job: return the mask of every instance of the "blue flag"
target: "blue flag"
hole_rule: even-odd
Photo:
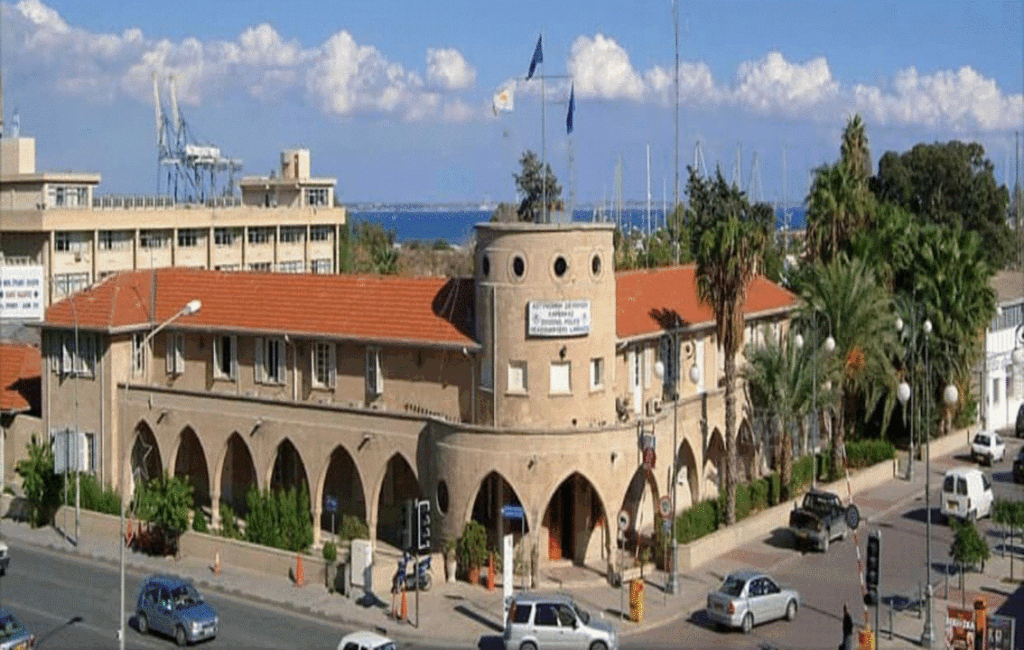
[[[538,64],[543,62],[542,43],[542,34],[538,38],[538,39],[532,59],[530,63],[529,70],[526,79],[529,80],[533,75]]]
[[[571,134],[573,130],[574,99],[574,83],[571,87],[570,98],[568,106],[568,110],[567,114],[566,121],[567,134]]]

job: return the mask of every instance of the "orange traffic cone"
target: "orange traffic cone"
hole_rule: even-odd
[[[220,575],[221,571],[221,562],[220,553],[218,549],[215,554],[213,569],[213,573],[216,575]]]
[[[408,605],[407,601],[406,592],[403,587],[401,594],[401,607],[400,616],[399,620],[408,620]]]
[[[301,554],[297,554],[297,558],[295,574],[295,583],[298,588],[304,586],[304,573],[303,562]]]
[[[496,577],[495,564],[495,558],[493,553],[490,553],[488,561],[487,586],[488,591],[493,591],[495,588]]]

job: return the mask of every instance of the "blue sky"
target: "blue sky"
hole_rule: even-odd
[[[176,79],[182,115],[198,137],[243,160],[245,174],[265,174],[276,168],[282,148],[308,146],[315,175],[336,177],[342,201],[423,202],[513,200],[516,160],[525,149],[542,150],[541,83],[523,81],[539,33],[544,34],[544,57],[547,158],[566,191],[580,204],[612,200],[617,159],[623,160],[622,190],[627,200],[647,197],[646,146],[651,145],[651,199],[671,198],[675,163],[673,90],[674,42],[671,0],[565,2],[449,0],[444,4],[380,1],[275,3],[123,0],[24,0],[0,3],[0,49],[6,125],[17,109],[22,134],[36,137],[38,169],[100,172],[102,192],[144,194],[156,191],[157,162],[151,73]],[[680,169],[693,162],[698,140],[705,163],[732,178],[739,158],[742,184],[756,199],[800,201],[813,167],[836,159],[842,125],[855,111],[863,115],[875,160],[887,150],[905,151],[918,142],[976,140],[983,144],[1001,179],[1014,177],[1015,132],[1024,125],[1021,97],[1024,51],[1020,1],[861,1],[680,0]],[[565,134],[566,74],[574,78],[576,112],[571,140]],[[495,116],[491,103],[496,92],[511,85],[515,108]],[[162,101],[167,105],[168,85],[161,81]]]

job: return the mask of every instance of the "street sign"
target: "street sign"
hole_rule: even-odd
[[[324,507],[325,512],[329,513],[333,513],[337,511],[338,507],[338,502],[336,497],[329,495],[325,496]]]
[[[671,521],[667,518],[663,520],[663,531],[665,535],[669,535],[671,531]]]
[[[671,503],[671,498],[667,495],[665,495],[660,498],[659,503],[659,512],[663,518],[667,520],[671,515],[672,504]]]
[[[523,507],[518,505],[505,505],[502,509],[502,517],[506,519],[511,519],[516,520],[525,518],[525,513]]]
[[[618,527],[620,531],[624,532],[629,528],[630,522],[630,516],[628,512],[624,509],[619,512],[618,517]]]

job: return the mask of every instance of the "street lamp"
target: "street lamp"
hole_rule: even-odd
[[[820,410],[818,406],[817,387],[817,373],[819,362],[818,327],[817,310],[814,319],[814,343],[812,371],[812,391],[814,415],[813,421],[814,429],[814,441],[812,471],[812,486],[816,486],[818,471],[818,449],[820,445]],[[836,346],[835,339],[829,334],[823,343],[824,350],[829,353],[833,352]],[[797,347],[802,347],[803,340],[798,333]],[[831,331],[831,322],[829,324]]]
[[[118,455],[118,461],[121,465],[120,478],[121,501],[120,508],[120,537],[119,541],[120,553],[120,606],[118,638],[119,650],[125,650],[125,576],[126,561],[125,552],[125,523],[126,497],[125,460],[123,456],[123,440],[122,442],[122,453]],[[169,318],[158,325],[140,343],[137,350],[141,353],[152,340],[155,335],[171,323],[181,317],[192,315],[200,311],[202,304],[200,300],[194,299],[185,304],[181,309]],[[127,428],[127,405],[130,374],[135,366],[131,365],[129,375],[125,378],[124,391],[124,403],[122,407],[122,413],[124,422],[123,427]],[[129,364],[134,364],[135,360],[133,353]],[[126,431],[125,439],[130,438],[130,432]]]

